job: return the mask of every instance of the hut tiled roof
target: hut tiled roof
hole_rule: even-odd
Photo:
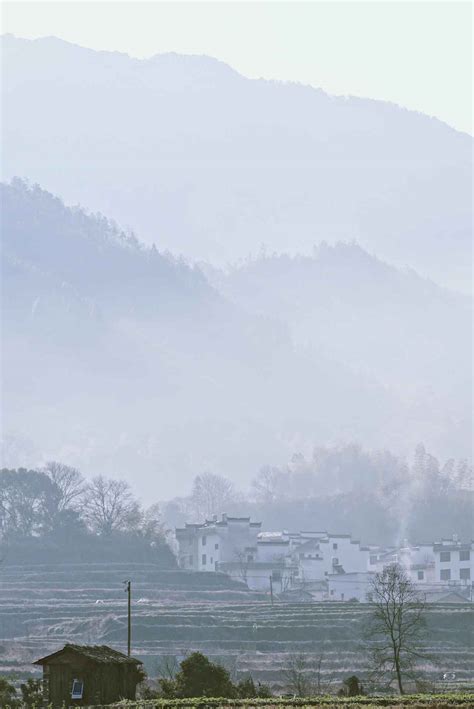
[[[32,664],[39,665],[47,664],[56,657],[67,651],[72,651],[96,663],[109,664],[142,664],[140,660],[126,655],[105,645],[82,645],[67,643],[61,650],[39,659]]]

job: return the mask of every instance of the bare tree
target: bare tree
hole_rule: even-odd
[[[329,676],[324,677],[323,669],[324,659],[324,654],[320,654],[320,655],[316,657],[314,663],[315,673],[314,694],[319,695],[328,694],[333,681],[333,677]]]
[[[288,489],[288,474],[286,475],[278,467],[264,466],[259,472],[258,476],[253,480],[252,485],[256,501],[265,504],[272,504],[284,496]]]
[[[155,667],[157,680],[161,679],[174,680],[177,674],[180,669],[180,664],[178,658],[174,655],[160,655],[157,660]]]
[[[234,556],[239,567],[239,575],[243,582],[247,585],[248,579],[248,574],[249,566],[251,562],[251,558],[249,554],[246,550],[238,549],[234,549]]]
[[[283,673],[286,683],[287,689],[292,693],[300,697],[306,697],[326,694],[329,690],[332,681],[331,677],[325,680],[323,674],[324,654],[315,655],[308,653],[301,653],[290,655],[288,665]]]
[[[97,476],[86,487],[83,506],[83,514],[91,529],[102,535],[109,535],[115,531],[132,529],[138,527],[141,521],[141,512],[139,504],[133,496],[129,486],[125,481],[115,480]]]
[[[306,697],[312,695],[312,684],[307,658],[303,653],[290,655],[288,664],[286,668],[283,672],[283,676],[285,681],[287,690],[291,693],[299,697]]]
[[[165,539],[166,535],[166,529],[163,520],[159,503],[155,503],[141,512],[140,531],[143,537],[153,543]]]
[[[213,515],[226,511],[227,506],[236,500],[236,495],[234,487],[231,481],[224,477],[210,473],[205,473],[194,478],[191,500],[194,511],[197,516],[201,518],[209,518]]]
[[[370,595],[373,606],[371,621],[366,635],[373,643],[371,651],[373,668],[372,676],[388,685],[395,683],[400,694],[404,694],[404,681],[409,680],[416,680],[418,676],[416,665],[421,659],[428,659],[426,654],[419,651],[425,627],[425,602],[407,575],[403,567],[394,563],[375,575]]]
[[[55,461],[48,461],[43,470],[55,485],[58,491],[57,504],[57,511],[61,512],[67,509],[72,509],[76,508],[85,489],[85,482],[83,477],[77,469]]]

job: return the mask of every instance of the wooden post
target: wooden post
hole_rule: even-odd
[[[273,607],[273,582],[271,574],[269,578],[270,582],[270,588],[271,604]]]
[[[124,582],[126,587],[127,596],[128,625],[127,623],[127,653],[130,658],[131,654],[131,581],[129,580]]]

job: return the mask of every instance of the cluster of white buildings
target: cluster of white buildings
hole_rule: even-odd
[[[175,530],[180,568],[189,570],[224,573],[244,583],[252,590],[272,592],[283,599],[294,600],[369,601],[373,575],[394,562],[403,565],[412,580],[428,600],[443,602],[471,602],[473,595],[474,565],[474,542],[461,543],[456,536],[436,542],[413,545],[406,542],[399,547],[383,547],[363,545],[348,534],[332,534],[325,531],[277,532],[262,531],[260,522],[252,522],[249,517],[232,517],[225,515],[199,524],[189,524]]]

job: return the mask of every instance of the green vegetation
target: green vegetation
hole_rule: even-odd
[[[316,707],[321,706],[327,709],[349,709],[353,707],[411,707],[415,709],[426,707],[433,709],[448,709],[459,706],[468,707],[474,707],[474,693],[450,693],[448,694],[423,694],[405,695],[401,697],[388,696],[378,697],[353,697],[349,700],[345,697],[326,696],[313,698],[283,698],[277,697],[270,699],[237,699],[219,698],[163,699],[148,701],[129,702],[125,704],[119,704],[114,706],[126,706],[130,709],[156,709],[178,707],[189,707],[193,709],[224,709],[228,707],[261,707],[270,709],[272,707]]]
[[[86,483],[79,471],[72,467],[53,461],[40,470],[0,469],[0,551],[3,559],[17,563],[32,561],[39,563],[52,560],[56,563],[86,560],[90,562],[121,560],[148,561],[170,568],[176,567],[176,561],[166,541],[164,528],[157,504],[144,509],[135,498],[126,482],[98,476]]]
[[[159,682],[160,689],[159,696],[167,698],[173,698],[217,696],[231,698],[249,698],[262,697],[267,698],[272,696],[270,689],[263,685],[256,685],[250,676],[235,684],[232,682],[229,671],[220,664],[214,663],[201,653],[195,652],[181,662],[179,670],[167,677],[160,677]]]
[[[16,707],[18,704],[16,697],[16,691],[14,685],[5,678],[0,676],[0,706],[3,707],[8,706],[12,707]]]
[[[323,707],[327,709],[350,709],[358,707],[364,707],[371,709],[377,707],[385,707],[389,709],[398,709],[402,707],[411,707],[415,709],[422,709],[426,707],[433,709],[449,709],[460,706],[465,707],[474,707],[474,693],[451,693],[447,694],[424,694],[406,695],[402,697],[385,696],[381,697],[351,697],[350,699],[331,696],[299,698],[262,698],[248,699],[210,698],[206,697],[179,699],[162,699],[121,702],[113,705],[108,705],[110,709],[125,707],[129,709],[157,709],[179,707],[188,707],[192,709],[224,709],[228,707],[237,707],[271,709],[275,707]],[[2,704],[2,709],[40,709],[41,705],[32,706],[14,702],[9,704]],[[105,707],[98,706],[90,709],[105,709]]]
[[[43,706],[42,697],[43,697],[42,688],[42,681],[37,679],[29,679],[20,685],[21,697],[19,697],[14,685],[6,677],[0,677],[0,707],[10,709],[38,709]]]
[[[163,506],[164,519],[171,526],[181,526],[186,521],[208,518],[225,510],[230,514],[246,514],[257,520],[263,520],[266,529],[311,529],[316,518],[321,529],[346,530],[365,543],[395,544],[403,537],[413,540],[433,540],[451,536],[454,529],[462,538],[469,539],[474,536],[473,515],[474,494],[470,487],[472,467],[467,461],[450,459],[442,463],[421,445],[417,446],[411,463],[387,451],[367,451],[355,443],[332,447],[316,447],[309,458],[296,452],[287,465],[261,467],[248,494],[236,490],[231,481],[221,476],[207,473],[196,477],[189,496],[173,499]]]

